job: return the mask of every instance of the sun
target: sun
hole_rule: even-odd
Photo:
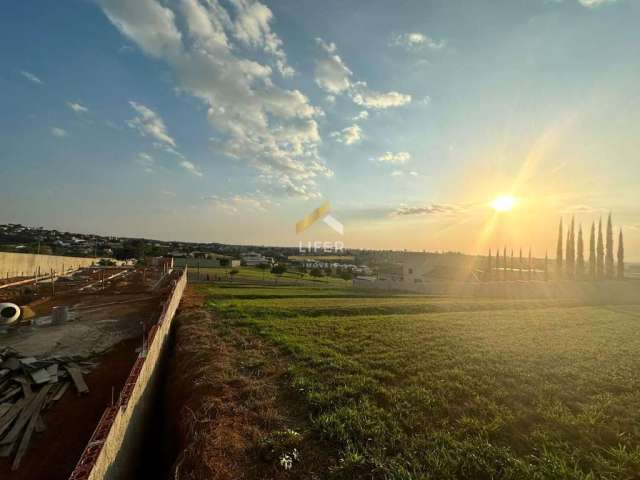
[[[491,204],[491,207],[495,210],[499,212],[507,212],[512,211],[515,207],[517,203],[516,198],[510,195],[501,195],[494,199]]]

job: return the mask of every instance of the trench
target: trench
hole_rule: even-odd
[[[177,422],[174,416],[177,412],[173,411],[170,404],[171,392],[171,387],[168,383],[169,373],[174,356],[175,336],[175,325],[167,339],[166,351],[158,367],[157,376],[152,395],[152,403],[144,423],[143,437],[139,454],[132,469],[132,478],[152,478],[158,480],[173,478],[173,466],[180,452],[180,445],[176,428]]]

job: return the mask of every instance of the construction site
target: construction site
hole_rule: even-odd
[[[34,268],[31,275],[4,276],[0,284],[0,477],[14,480],[104,478],[123,478],[132,463],[121,454],[136,452],[158,367],[172,320],[186,282],[186,275],[174,270],[171,260],[157,258],[144,265],[84,266],[78,265],[60,270]]]

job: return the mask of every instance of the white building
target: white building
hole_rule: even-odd
[[[256,266],[265,264],[268,265],[272,264],[272,259],[266,257],[258,253],[253,252],[249,252],[249,253],[241,255],[241,264],[247,266]]]

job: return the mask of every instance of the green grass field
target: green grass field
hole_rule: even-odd
[[[208,274],[212,277],[216,276],[228,279],[230,271],[237,270],[238,274],[232,275],[234,281],[251,280],[268,281],[290,283],[295,282],[314,285],[321,284],[326,284],[343,286],[348,282],[336,277],[313,277],[308,274],[303,274],[293,271],[288,271],[281,275],[272,274],[269,269],[263,270],[257,267],[239,266],[241,267],[199,267],[190,267],[190,272],[195,275],[198,271],[203,278]]]
[[[217,313],[221,335],[226,329],[245,328],[277,345],[288,363],[289,383],[308,410],[313,432],[339,460],[331,473],[335,478],[426,479],[640,479],[640,306],[582,306],[566,302],[485,300],[434,298],[415,295],[374,296],[351,288],[275,287],[202,287],[209,308]]]

